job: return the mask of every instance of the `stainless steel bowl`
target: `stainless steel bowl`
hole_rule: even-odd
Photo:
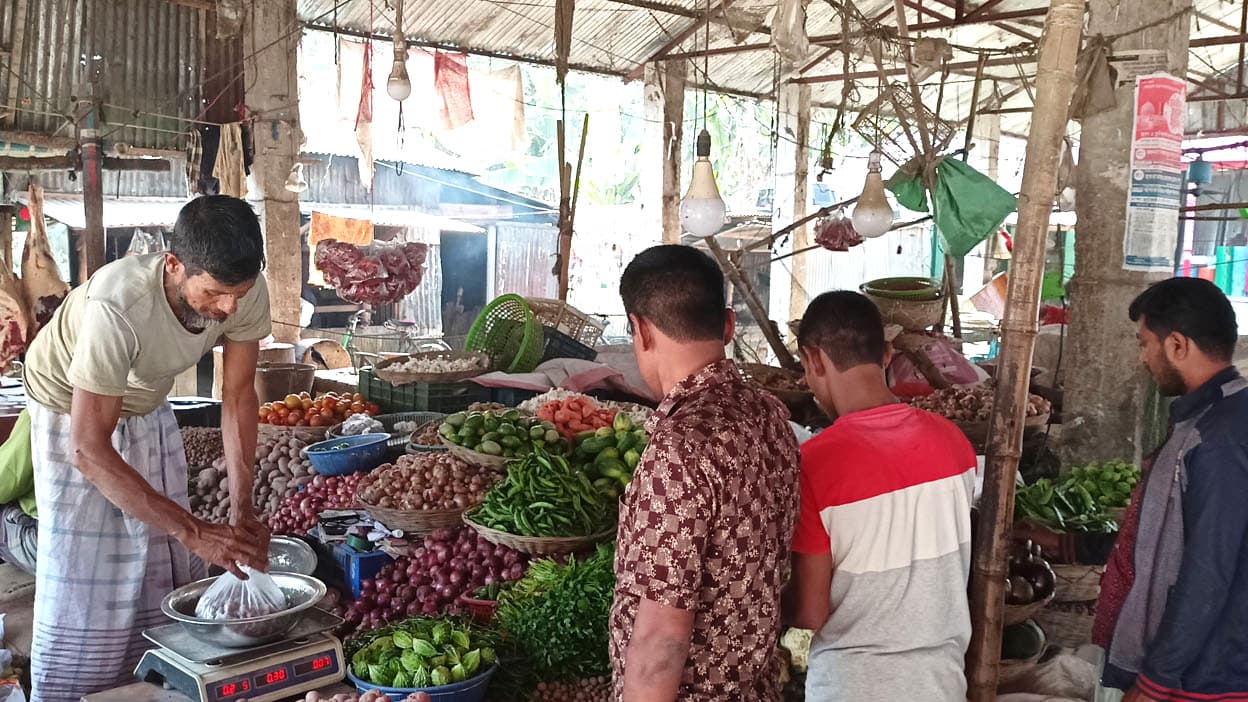
[[[326,587],[320,580],[301,574],[280,572],[271,574],[286,596],[289,608],[267,616],[233,620],[209,620],[196,617],[195,610],[200,598],[216,578],[203,579],[179,588],[166,595],[162,602],[162,610],[165,615],[181,624],[188,634],[203,642],[230,648],[248,648],[281,640],[295,625],[305,613],[326,595]]]
[[[284,536],[273,536],[270,541],[268,560],[270,573],[282,572],[312,575],[317,568],[317,557],[312,547],[302,540],[294,537]]]

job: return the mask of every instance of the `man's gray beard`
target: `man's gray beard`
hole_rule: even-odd
[[[198,313],[192,308],[184,295],[179,291],[178,300],[178,305],[175,311],[175,315],[183,326],[189,331],[196,333],[204,331],[208,327],[212,320],[207,319]]]

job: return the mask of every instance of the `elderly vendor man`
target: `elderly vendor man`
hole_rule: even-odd
[[[169,252],[129,257],[105,266],[72,292],[31,345],[25,364],[38,516],[36,595],[31,667],[33,702],[65,702],[127,681],[147,643],[140,632],[162,622],[160,602],[169,591],[204,575],[205,562],[236,572],[239,563],[266,570],[268,531],[255,519],[251,498],[258,406],[254,382],[259,343],[271,330],[269,299],[264,277],[264,244],[257,216],[246,202],[221,195],[194,199],[178,215]],[[193,366],[218,343],[224,343],[223,432],[231,502],[231,524],[218,526],[199,520],[188,511],[187,468],[177,423],[167,399],[177,375]]]

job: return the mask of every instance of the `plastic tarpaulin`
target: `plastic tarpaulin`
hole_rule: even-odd
[[[921,161],[912,161],[897,172],[886,184],[901,205],[915,212],[932,212],[936,227],[943,240],[944,250],[951,256],[962,257],[999,228],[1007,216],[1017,208],[1016,198],[1007,191],[963,161],[952,158],[943,158],[936,165],[930,194],[931,208],[928,203],[928,190],[923,183]]]

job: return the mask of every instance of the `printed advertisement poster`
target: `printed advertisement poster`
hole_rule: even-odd
[[[1173,271],[1177,238],[1182,181],[1182,142],[1186,86],[1185,82],[1165,73],[1136,77],[1130,175],[1128,190],[1123,269],[1139,271]]]

